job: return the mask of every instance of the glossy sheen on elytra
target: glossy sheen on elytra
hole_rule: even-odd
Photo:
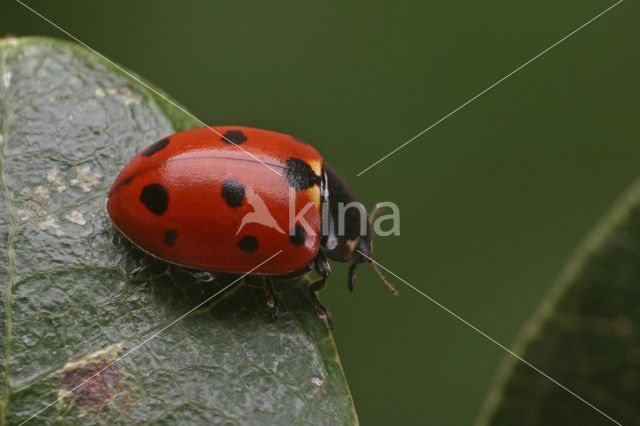
[[[281,249],[281,254],[254,272],[269,275],[281,275],[300,270],[312,263],[318,252],[320,244],[321,198],[320,193],[323,159],[313,147],[285,134],[253,128],[227,126],[187,130],[159,140],[143,150],[124,168],[113,184],[109,194],[108,211],[116,227],[136,245],[156,257],[175,264],[215,271],[246,272]],[[295,197],[296,214],[310,202],[313,208],[307,209],[304,219],[316,232],[310,234],[299,224],[289,225],[289,192]],[[267,222],[264,218],[265,214],[272,217]]]

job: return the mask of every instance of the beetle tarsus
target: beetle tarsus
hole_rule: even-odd
[[[142,272],[148,267],[149,261],[149,257],[145,254],[140,260],[137,266],[129,273],[131,277],[135,279]]]
[[[331,331],[333,328],[333,323],[331,315],[328,309],[323,305],[321,303],[318,297],[317,292],[322,289],[325,285],[331,271],[330,265],[327,260],[322,250],[320,250],[317,255],[314,261],[314,270],[322,277],[310,285],[309,289],[312,302],[317,313],[321,317],[325,317]]]
[[[201,282],[208,283],[212,282],[215,280],[216,276],[214,273],[206,271],[196,271],[198,272],[193,272],[192,274],[197,280]]]
[[[272,311],[274,319],[279,316],[279,302],[274,290],[273,281],[271,278],[265,278],[265,286],[266,302],[269,307],[272,308]]]
[[[317,295],[313,289],[314,285],[311,285],[311,298],[317,313],[320,318],[326,318],[330,330],[333,330],[333,322],[332,317],[329,311],[319,300]]]

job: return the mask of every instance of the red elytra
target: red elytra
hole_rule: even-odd
[[[212,271],[247,272],[280,250],[280,254],[255,270],[255,274],[282,275],[300,270],[314,261],[320,245],[321,207],[320,181],[323,165],[323,158],[314,148],[287,135],[271,131],[242,127],[221,126],[188,130],[158,141],[138,154],[120,173],[109,192],[108,211],[116,227],[136,245],[153,256],[175,264]],[[287,170],[292,158],[307,165],[317,179],[307,188],[294,188],[288,180],[296,170]],[[289,223],[290,193],[295,197],[295,217],[310,203],[302,216],[311,229],[304,229],[306,224],[296,224],[305,230],[292,235]],[[261,200],[278,227],[248,221],[240,228],[244,217],[262,207]]]

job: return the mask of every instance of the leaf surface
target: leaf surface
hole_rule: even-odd
[[[194,119],[90,52],[71,43],[38,38],[0,40],[0,266],[0,342],[3,364],[0,376],[0,424],[18,424],[52,403],[32,420],[39,422],[121,424],[135,422],[263,424],[272,423],[357,423],[357,418],[332,337],[313,310],[307,293],[308,277],[275,283],[282,305],[280,319],[272,321],[261,279],[250,277],[171,326],[172,322],[237,278],[224,276],[214,283],[201,282],[190,270],[155,261],[135,280],[128,274],[138,263],[142,254],[114,229],[106,212],[106,193],[120,169],[143,147],[176,131],[200,126]],[[113,365],[106,366],[167,326],[162,332]],[[68,393],[88,378],[89,382]]]
[[[477,425],[599,425],[616,424],[611,419],[625,425],[640,424],[640,181],[637,181],[587,237],[571,259],[534,316],[521,333],[514,346],[516,353],[604,413],[600,413],[512,356],[506,357],[478,419]]]

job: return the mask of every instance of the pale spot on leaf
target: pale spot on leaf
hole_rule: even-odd
[[[53,216],[47,216],[44,220],[38,223],[38,228],[44,231],[50,230],[54,232],[56,236],[61,236],[65,235],[56,220]]]
[[[81,225],[85,225],[86,221],[82,213],[76,210],[73,210],[73,211],[65,215],[65,217],[68,221]]]
[[[59,170],[56,168],[50,168],[47,172],[46,178],[55,191],[60,192],[64,191],[67,188],[63,181],[59,174]]]
[[[20,196],[26,200],[22,209],[17,209],[17,214],[20,220],[25,221],[38,216],[45,216],[47,213],[43,206],[49,199],[49,192],[48,188],[41,186],[37,186],[34,188],[22,188],[20,191]]]
[[[128,88],[124,87],[126,88],[123,88],[120,94],[120,98],[124,101],[125,105],[136,104],[140,104],[141,102],[141,97],[138,95],[134,93]]]
[[[29,208],[23,209],[19,209],[17,210],[17,214],[20,220],[22,221],[26,221],[32,219],[33,217],[46,215],[44,214],[48,213],[43,209],[39,208],[38,209],[36,205],[36,208],[30,208],[33,206],[29,206]]]
[[[109,88],[105,90],[101,89],[96,89],[96,96],[100,98],[105,96],[105,93],[111,96],[115,97],[126,105],[135,104],[140,104],[142,100],[141,96],[133,92],[129,87],[123,87],[119,89],[115,88]]]
[[[10,71],[3,73],[3,83],[5,88],[7,88],[9,87],[11,82],[12,74]]]
[[[33,200],[42,203],[49,199],[49,189],[40,185],[34,188],[33,193]]]
[[[92,187],[100,183],[101,175],[97,173],[92,173],[90,166],[84,165],[75,169],[76,173],[76,177],[70,180],[70,185],[79,187],[85,192],[89,192]]]

